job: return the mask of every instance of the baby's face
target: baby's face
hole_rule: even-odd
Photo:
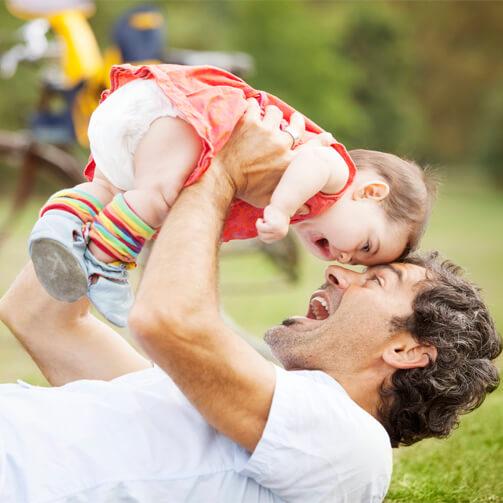
[[[359,264],[369,266],[391,262],[397,259],[403,252],[406,246],[408,238],[408,231],[405,225],[398,223],[392,223],[387,217],[379,202],[369,199],[355,199],[348,192],[328,210],[316,217],[301,222],[292,226],[310,252],[322,260],[336,261],[347,264]]]

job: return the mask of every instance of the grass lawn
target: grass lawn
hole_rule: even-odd
[[[387,501],[391,503],[503,502],[503,388],[491,395],[480,409],[463,419],[459,428],[448,440],[423,442],[416,446],[398,449],[395,453],[394,477]],[[446,181],[424,243],[425,248],[435,248],[465,267],[469,276],[481,284],[500,330],[503,326],[503,236],[502,228],[503,197],[480,179],[467,179],[456,184]],[[321,284],[324,264],[303,255],[301,280],[295,285],[290,285],[281,280],[268,262],[263,257],[253,254],[248,256],[226,257],[221,268],[223,301],[226,310],[240,325],[253,334],[260,336],[265,329],[291,314],[305,314],[308,296]],[[40,195],[20,221],[12,238],[0,252],[0,295],[6,289],[27,258],[26,238],[44,196]],[[30,360],[4,328],[0,325],[0,382],[8,382],[20,378],[36,383],[44,383],[43,378]],[[5,213],[5,192],[0,192],[0,219]]]

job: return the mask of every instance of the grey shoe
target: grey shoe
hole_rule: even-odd
[[[84,256],[90,280],[88,291],[88,297],[99,312],[110,322],[120,327],[125,327],[127,324],[128,315],[134,301],[134,296],[128,278],[128,272],[125,264],[117,265],[106,264],[100,261],[87,249]]]
[[[110,322],[120,327],[126,326],[129,311],[134,301],[134,296],[128,278],[128,273],[125,265],[112,265],[99,261],[87,248],[87,241],[83,233],[83,223],[79,218],[67,212],[56,210],[49,210],[37,221],[29,239],[29,250],[37,277],[48,293],[57,300],[68,302],[74,302],[87,294],[90,300],[99,312]]]
[[[66,302],[74,302],[87,294],[88,287],[88,276],[84,260],[84,255],[87,245],[82,232],[83,223],[79,218],[67,212],[56,210],[50,210],[36,222],[29,239],[29,252],[39,281],[50,295],[58,300]]]

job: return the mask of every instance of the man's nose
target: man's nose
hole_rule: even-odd
[[[327,283],[340,289],[344,290],[348,288],[352,285],[358,284],[362,282],[362,274],[336,265],[330,265],[325,271],[325,278]]]

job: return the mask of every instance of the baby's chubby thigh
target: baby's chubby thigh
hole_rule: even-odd
[[[182,187],[187,177],[194,168],[200,156],[202,145],[196,132],[188,123],[177,117],[178,112],[170,101],[153,81],[140,79],[124,85],[109,95],[97,108],[91,116],[88,132],[91,152],[102,178],[107,180],[115,187],[124,192],[126,201],[142,220],[152,227],[160,226]]]
[[[126,192],[125,197],[127,202],[143,220],[153,227],[160,227],[183,187],[187,178],[196,166],[201,153],[202,147],[199,137],[194,129],[186,122],[180,118],[168,117],[163,117],[154,121],[139,142],[135,151],[133,160],[134,180],[134,188]]]

